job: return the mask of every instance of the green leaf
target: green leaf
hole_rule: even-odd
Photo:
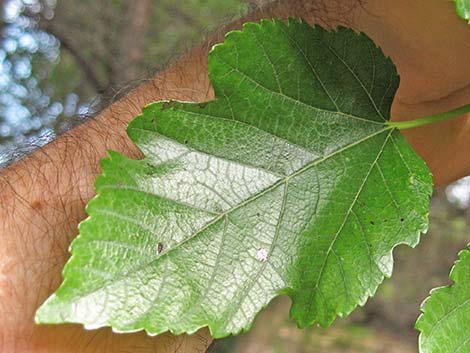
[[[456,10],[459,16],[464,19],[468,20],[470,23],[470,0],[454,0],[456,4]]]
[[[143,114],[129,125],[128,134],[146,156],[141,162],[113,153],[102,162],[103,173],[96,182],[97,197],[88,204],[89,218],[80,224],[80,236],[72,244],[72,257],[64,269],[64,283],[37,312],[36,320],[43,323],[80,322],[91,328],[109,325],[119,331],[146,330],[149,334],[193,332],[207,325],[215,338],[249,329],[257,313],[276,296],[288,294],[292,299],[291,315],[302,328],[315,322],[329,326],[337,315],[345,316],[372,296],[385,276],[392,275],[392,249],[398,244],[415,245],[426,228],[432,181],[428,169],[395,128],[387,125],[392,100],[399,82],[394,65],[365,35],[343,28],[333,33],[292,19],[288,24],[278,21],[245,24],[243,30],[228,33],[224,44],[215,46],[209,57],[209,72],[217,99],[208,103],[159,102],[146,107]]]
[[[424,302],[422,308],[423,313],[418,320],[416,324],[416,328],[421,331],[419,342],[420,353],[470,353],[470,250],[462,250],[459,255],[459,259],[455,264],[450,274],[450,278],[454,283],[453,285],[444,287],[437,288],[431,291],[431,295]]]

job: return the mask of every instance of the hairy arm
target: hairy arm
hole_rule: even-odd
[[[203,352],[210,342],[207,332],[203,330],[196,335],[176,337],[167,334],[151,338],[142,333],[122,335],[113,334],[108,328],[88,332],[78,325],[36,326],[33,322],[34,312],[59,284],[61,270],[68,257],[68,245],[76,233],[77,225],[86,215],[83,207],[94,194],[93,183],[99,171],[98,161],[111,149],[132,157],[141,157],[139,152],[125,135],[125,126],[149,102],[164,99],[203,101],[213,97],[206,69],[207,52],[213,42],[222,41],[222,35],[227,29],[240,27],[238,22],[230,25],[185,57],[106,109],[94,119],[78,127],[6,169],[0,175],[0,352],[104,352]],[[263,17],[303,17],[310,21],[333,26],[338,23],[348,23],[370,35],[396,63],[401,74],[401,84],[393,108],[393,119],[409,120],[424,115],[450,109],[470,101],[470,73],[467,68],[470,51],[470,32],[464,22],[457,18],[450,3],[439,0],[356,1],[352,0],[325,1],[287,0],[258,10],[243,20],[256,20]],[[455,120],[406,132],[406,136],[430,167],[438,184],[446,183],[470,172],[468,153],[470,149],[470,118],[464,117]]]

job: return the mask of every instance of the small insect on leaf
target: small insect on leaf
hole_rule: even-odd
[[[163,250],[163,244],[159,242],[156,247],[156,249],[157,255],[160,255]]]

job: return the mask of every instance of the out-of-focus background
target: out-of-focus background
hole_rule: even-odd
[[[0,0],[0,167],[28,150],[43,145],[98,110],[104,104],[122,91],[146,78],[169,61],[199,42],[222,23],[239,17],[268,0]],[[288,317],[289,301],[285,298],[278,299],[258,317],[253,328],[249,333],[216,342],[210,351],[220,353],[404,353],[417,351],[417,334],[412,327],[419,313],[419,306],[431,288],[448,283],[448,273],[459,252],[470,241],[470,176],[446,188],[436,190],[432,200],[430,230],[416,250],[403,247],[397,247],[394,276],[379,288],[378,295],[347,319],[339,320],[328,330],[315,327],[299,331]]]
[[[221,23],[242,15],[266,0],[38,0],[0,0],[1,17],[0,28],[1,39],[0,48],[0,166],[20,151],[34,146],[43,145],[80,120],[91,115],[109,100],[141,79],[151,77],[151,71],[164,67],[170,59],[186,51],[201,40]]]

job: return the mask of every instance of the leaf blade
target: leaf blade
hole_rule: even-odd
[[[297,22],[264,21],[260,24],[245,24],[243,32],[231,32],[223,45],[216,46],[209,56],[209,70],[217,99],[208,103],[159,102],[145,108],[144,113],[129,125],[128,134],[146,156],[143,161],[133,161],[114,153],[102,163],[103,173],[96,182],[97,196],[88,206],[89,219],[81,223],[79,237],[73,242],[71,259],[65,268],[63,285],[39,310],[36,317],[39,322],[80,322],[90,327],[109,325],[120,331],[144,329],[151,334],[193,332],[206,325],[216,338],[249,329],[255,315],[275,297],[287,293],[294,299],[291,314],[301,327],[317,322],[327,327],[337,315],[345,316],[374,293],[382,278],[391,274],[391,250],[399,243],[416,245],[420,232],[426,231],[428,201],[432,183],[427,168],[406,143],[400,133],[384,123],[389,117],[390,106],[398,80],[394,66],[367,37],[345,29],[332,33]]]
[[[470,352],[470,337],[468,327],[468,319],[470,312],[470,288],[469,284],[470,274],[470,250],[462,250],[459,255],[459,259],[455,264],[451,271],[449,278],[452,280],[453,284],[448,286],[435,288],[431,291],[431,295],[422,304],[422,314],[417,321],[416,328],[420,331],[419,346],[421,353],[429,353],[433,352],[446,353],[463,353]]]
[[[470,1],[468,0],[454,0],[455,2],[456,9],[457,13],[461,18],[466,20],[470,22]]]

